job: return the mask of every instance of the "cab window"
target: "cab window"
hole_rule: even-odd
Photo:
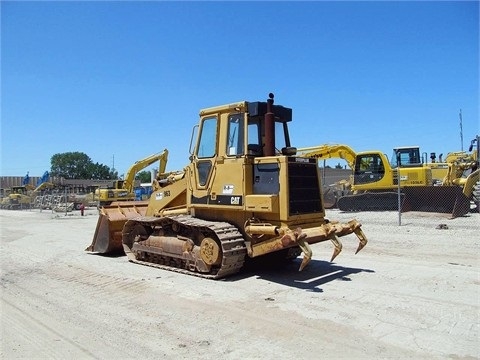
[[[204,119],[200,133],[200,137],[198,146],[197,151],[197,156],[200,158],[207,158],[214,157],[216,153],[216,141],[217,125],[217,121],[216,117],[211,117],[213,118],[208,118]]]
[[[284,124],[283,122],[275,122],[275,147],[277,150],[281,150],[282,148],[286,147],[287,144],[286,144]]]
[[[378,181],[383,178],[385,174],[385,170],[384,165],[381,158],[378,154],[371,154],[367,155],[361,155],[357,156],[355,163],[354,182],[358,184],[370,183]]]
[[[249,119],[248,123],[247,132],[247,141],[248,145],[247,154],[257,156],[262,156],[262,141],[260,129],[260,124],[258,119]]]
[[[228,127],[228,136],[227,147],[226,152],[228,156],[236,156],[244,154],[244,123],[242,114],[235,114],[229,116]]]
[[[417,166],[421,163],[420,156],[420,152],[418,148],[409,148],[405,149],[394,149],[394,152],[392,156],[391,163],[396,165],[403,166]]]

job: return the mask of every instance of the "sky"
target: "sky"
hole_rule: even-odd
[[[192,128],[198,121],[200,109],[240,101],[266,101],[270,92],[274,93],[276,103],[293,109],[293,120],[289,128],[292,146],[303,147],[324,144],[346,144],[356,151],[379,150],[390,156],[394,147],[418,145],[422,152],[441,154],[468,149],[470,142],[479,132],[479,1],[364,2],[282,1],[207,1],[153,1],[143,2],[103,1],[29,2],[1,1],[1,176],[40,176],[50,168],[52,155],[67,152],[84,152],[94,162],[106,165],[123,175],[134,162],[164,149],[169,149],[167,171],[180,170],[187,165]]]

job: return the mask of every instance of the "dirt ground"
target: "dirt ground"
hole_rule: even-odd
[[[480,213],[451,220],[441,214],[404,213],[399,227],[397,212],[348,214],[333,210],[326,212],[329,218],[343,221],[358,218],[370,242],[359,254],[353,255],[358,243],[354,235],[343,237],[343,251],[332,264],[328,261],[334,249],[329,241],[312,246],[314,258],[302,273],[297,271],[301,258],[284,268],[256,266],[226,280],[213,281],[129,263],[124,256],[112,257],[86,253],[84,249],[91,243],[97,219],[96,210],[88,210],[84,218],[75,213],[66,215],[48,212],[0,210],[1,248],[1,358],[74,359],[187,359],[282,359],[357,358],[480,359],[480,281],[479,274]],[[439,224],[446,224],[448,228],[436,229]]]

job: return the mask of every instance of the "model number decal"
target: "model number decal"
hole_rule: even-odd
[[[167,191],[156,193],[155,195],[155,199],[157,200],[161,200],[165,197],[169,197],[171,195],[169,190],[165,190]]]

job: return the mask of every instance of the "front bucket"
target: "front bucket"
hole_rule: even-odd
[[[137,201],[135,202],[121,202],[113,203],[109,206],[102,207],[100,210],[99,216],[92,244],[85,249],[87,251],[101,253],[106,253],[123,252],[122,237],[122,233],[123,227],[127,220],[145,215],[149,201]]]

